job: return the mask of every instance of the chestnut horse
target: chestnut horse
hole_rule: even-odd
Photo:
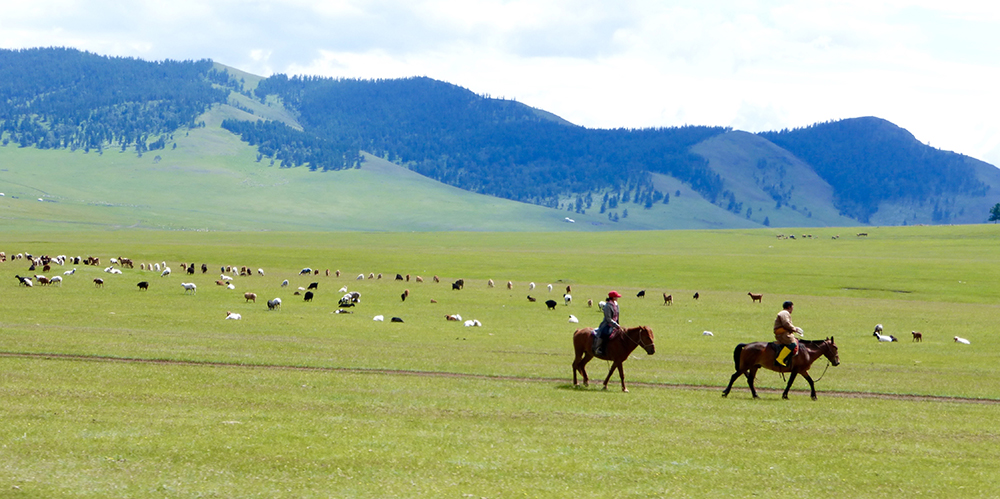
[[[594,328],[585,328],[576,330],[573,336],[573,340],[575,351],[575,359],[573,363],[573,380],[574,386],[578,385],[577,376],[578,371],[582,375],[584,386],[589,386],[589,379],[585,369],[586,364],[594,357],[604,360],[614,361],[603,384],[603,389],[606,389],[613,372],[617,369],[621,379],[623,393],[628,391],[625,385],[622,365],[635,348],[641,346],[650,355],[655,353],[652,330],[647,326],[640,326],[618,331],[607,339],[603,355],[595,356],[593,352],[593,336]]]
[[[812,401],[817,399],[813,378],[809,377],[808,370],[812,363],[824,355],[834,367],[839,365],[838,349],[832,336],[825,340],[799,340],[799,349],[795,356],[790,358],[792,362],[789,366],[780,366],[775,363],[776,352],[765,342],[756,342],[748,344],[738,344],[734,352],[734,357],[736,370],[722,396],[727,397],[734,383],[741,375],[745,374],[754,399],[759,398],[754,387],[754,379],[758,369],[762,367],[777,372],[791,372],[782,397],[787,400],[789,391],[797,375],[800,374],[809,382]]]

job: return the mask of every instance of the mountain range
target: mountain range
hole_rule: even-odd
[[[723,127],[683,127],[644,129],[588,129],[513,100],[497,99],[427,77],[377,80],[252,75],[208,60],[152,62],[129,58],[111,58],[63,47],[0,51],[0,187],[14,193],[29,173],[18,165],[31,164],[34,191],[59,191],[57,176],[44,174],[46,161],[24,160],[64,151],[73,157],[98,156],[80,163],[96,169],[107,162],[135,161],[134,176],[159,172],[182,153],[207,165],[237,164],[243,175],[311,173],[311,184],[335,184],[344,179],[364,178],[335,201],[320,192],[287,211],[329,217],[315,229],[405,230],[395,217],[401,217],[418,230],[476,229],[479,225],[459,216],[460,223],[447,223],[446,212],[475,213],[482,227],[505,230],[726,228],[983,223],[1000,197],[1000,169],[970,157],[929,147],[887,120],[865,117],[816,124],[805,128],[753,134]],[[379,217],[352,215],[366,224],[338,223],[332,205],[372,209],[371,195],[386,187],[422,201],[420,210],[402,215],[391,209]],[[284,196],[280,182],[255,196]],[[238,149],[239,162],[223,158]],[[141,190],[144,183],[138,179],[128,189]],[[193,134],[213,140],[184,140]],[[224,215],[225,207],[204,210]],[[409,187],[391,187],[405,178]],[[369,172],[359,178],[352,170]],[[222,224],[212,228],[245,227]]]

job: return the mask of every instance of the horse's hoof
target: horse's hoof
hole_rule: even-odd
[[[723,392],[722,395],[723,398],[727,398],[728,394],[728,392]]]
[[[816,401],[819,399],[815,396],[813,396],[810,398],[814,401]]]
[[[630,390],[626,389],[621,390],[624,392],[622,393],[629,393],[629,391]]]
[[[783,395],[782,398],[782,399],[787,400],[788,400],[788,396],[787,395]]]

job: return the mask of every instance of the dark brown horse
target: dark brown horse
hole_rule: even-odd
[[[734,352],[734,356],[736,371],[732,376],[728,386],[723,393],[723,398],[728,395],[734,383],[741,375],[745,375],[754,398],[759,398],[754,387],[754,379],[758,369],[762,367],[778,372],[787,372],[791,373],[786,387],[782,395],[782,399],[787,399],[789,391],[797,375],[800,374],[809,382],[812,400],[817,400],[813,379],[809,376],[808,371],[812,363],[824,355],[834,367],[839,365],[838,349],[832,336],[825,340],[799,340],[799,349],[795,356],[791,358],[790,366],[783,367],[775,363],[776,352],[765,342],[758,342],[747,344],[738,344]]]
[[[603,355],[595,357],[600,359],[614,361],[603,384],[603,389],[606,389],[613,372],[617,369],[621,379],[623,393],[628,391],[625,385],[622,364],[636,348],[640,346],[650,355],[655,353],[652,330],[647,326],[639,326],[619,331],[607,340]],[[593,328],[585,328],[574,331],[573,340],[575,351],[575,359],[573,363],[573,384],[578,386],[577,375],[578,370],[582,376],[584,386],[589,386],[589,379],[585,369],[586,364],[595,356],[593,352]]]

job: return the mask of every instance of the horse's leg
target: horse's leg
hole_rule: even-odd
[[[801,374],[807,381],[809,384],[811,392],[811,399],[815,401],[817,398],[813,379],[809,375],[807,371],[803,371]]]
[[[616,368],[619,364],[619,362],[618,361],[614,361],[611,367],[603,384],[603,389],[606,390],[609,381]]]
[[[742,375],[746,373],[746,371],[740,371],[738,370],[731,378],[727,388],[723,391],[722,396],[727,397],[730,392],[735,381]]]
[[[757,372],[760,366],[755,365],[746,373],[746,377],[753,397],[754,399],[758,399],[759,397],[755,389],[754,384],[754,380]]]
[[[620,377],[621,381],[622,389],[623,392],[628,393],[628,391],[625,385],[623,370],[623,362],[619,362],[621,363],[618,363],[618,370]]]
[[[589,387],[589,378],[585,369],[586,364],[594,357],[590,354],[584,351],[584,356],[579,365],[579,370],[582,376],[583,380],[583,384],[585,387]]]
[[[795,379],[798,374],[798,370],[794,368],[793,369],[790,374],[788,382],[782,396],[783,399],[788,399],[788,394],[791,387]]]

